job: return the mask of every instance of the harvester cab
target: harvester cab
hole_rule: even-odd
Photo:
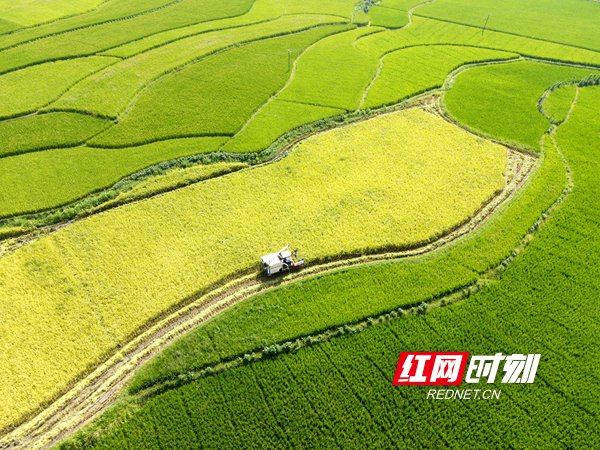
[[[271,276],[276,274],[298,270],[305,264],[303,259],[297,260],[297,254],[298,250],[296,250],[292,253],[289,249],[289,245],[287,245],[277,252],[265,255],[261,257],[262,264],[264,273],[268,276]]]

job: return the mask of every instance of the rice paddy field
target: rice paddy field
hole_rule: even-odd
[[[589,0],[466,1],[460,0],[225,0],[76,0],[0,2],[0,448],[158,448],[600,448],[598,378],[599,253],[598,182],[600,155],[600,3]],[[438,400],[426,397],[428,386],[392,386],[398,355],[404,351],[469,352],[474,355],[540,353],[541,359],[534,384],[491,384],[503,394],[496,400]],[[298,249],[306,267],[292,274],[270,278],[261,274],[260,257],[289,244]]]

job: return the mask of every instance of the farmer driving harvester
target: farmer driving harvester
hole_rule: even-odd
[[[263,270],[266,275],[271,276],[279,273],[288,272],[300,269],[304,264],[304,259],[297,260],[297,256],[298,250],[296,249],[293,253],[287,249],[289,249],[289,244],[277,252],[265,255],[260,258],[263,266]]]

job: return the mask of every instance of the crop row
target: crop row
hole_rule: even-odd
[[[223,30],[189,37],[129,58],[81,82],[51,106],[55,108],[77,108],[108,116],[116,116],[123,112],[137,92],[153,81],[168,73],[172,73],[190,63],[234,45],[300,31],[321,24],[334,21],[326,16],[286,16],[270,21],[231,30]]]
[[[325,27],[257,43],[215,56],[211,62],[226,68],[220,73],[210,64],[193,65],[179,77],[165,78],[167,92],[157,100],[151,95],[151,115],[144,115],[149,111],[142,111],[143,123],[137,133],[139,143],[156,141],[166,137],[176,138],[207,135],[213,137],[222,126],[217,119],[225,121],[226,132],[233,133],[260,103],[266,100],[278,83],[283,83],[287,77],[287,47],[294,46],[297,51],[312,40],[334,31],[336,27]],[[182,144],[188,141],[174,139],[172,143],[163,143],[163,151],[157,152],[158,144],[135,148],[133,154],[127,151],[125,143],[121,143],[119,150],[103,151],[97,148],[64,149],[0,160],[2,171],[11,175],[0,180],[7,197],[0,200],[0,216],[4,216],[55,207],[107,186],[128,174],[160,161],[192,154],[195,149],[198,153],[215,152],[220,145],[182,148]],[[16,154],[38,149],[52,149],[80,144],[111,124],[92,116],[69,113],[52,113],[24,117],[10,121],[0,122],[0,134],[4,143],[2,150],[5,154]],[[189,114],[187,122],[168,111],[157,111],[156,105],[188,105]],[[198,89],[195,79],[208,75],[212,82],[202,82],[203,89]],[[188,85],[185,90],[171,80],[184,80]],[[197,138],[214,144],[216,139]],[[121,127],[109,133],[119,136]],[[154,117],[155,121],[149,126],[149,117]],[[49,192],[53,195],[37,195],[41,192]],[[192,71],[192,79],[184,75]],[[127,133],[133,134],[126,123]]]
[[[161,31],[184,25],[240,14],[249,8],[252,0],[237,0],[219,4],[208,1],[202,1],[202,7],[198,6],[197,2],[193,0],[183,0],[175,2],[168,8],[154,10],[151,14],[141,14],[125,21],[113,21],[95,26],[78,28],[66,33],[60,32],[37,39],[26,41],[0,51],[0,74],[9,71],[46,61],[71,58],[78,56],[95,54],[121,44]],[[28,31],[9,36],[8,40],[13,37],[20,38],[27,36]],[[35,28],[34,33],[41,31]]]
[[[0,28],[0,33],[8,31],[13,31],[22,27],[32,26],[62,18],[83,13],[100,5],[105,0],[83,0],[74,4],[74,3],[67,0],[61,0],[48,4],[35,4],[32,6],[31,2],[17,3],[3,3],[0,7],[0,16],[3,22],[10,26]]]
[[[493,0],[485,0],[474,3],[464,0],[451,0],[443,2],[433,2],[419,9],[415,14],[425,17],[431,17],[474,26],[479,34],[483,34],[481,30],[485,27],[484,35],[494,30],[555,42],[565,43],[576,48],[589,48],[595,50],[600,50],[600,34],[597,26],[598,12],[597,5],[584,1],[565,2],[558,0],[548,0],[544,2],[512,0],[505,1],[501,4]]]
[[[124,146],[151,141],[160,138],[217,133],[224,134],[234,134],[260,105],[284,85],[289,76],[288,65],[290,60],[306,47],[328,35],[343,30],[345,26],[323,26],[275,38],[260,40],[213,56],[206,60],[186,67],[172,76],[163,78],[138,96],[135,103],[123,120],[101,135],[89,142],[93,146]],[[311,17],[306,23],[296,19],[296,26],[301,27],[316,22]],[[100,94],[103,87],[99,87],[91,96]],[[59,103],[57,107],[68,103]]]
[[[0,216],[9,216],[29,211],[34,212],[67,203],[97,190],[99,186],[108,186],[112,185],[127,175],[163,161],[170,160],[190,155],[200,155],[213,152],[225,141],[226,137],[200,137],[189,139],[177,139],[140,146],[109,150],[96,148],[78,147],[37,152],[0,159],[0,172],[3,176],[0,180]],[[51,123],[54,128],[40,129],[38,133],[44,133],[51,138],[62,129]],[[32,139],[33,135],[25,135],[24,138]],[[81,122],[81,117],[87,116],[74,115]]]
[[[71,17],[65,17],[55,20],[24,28],[12,33],[3,33],[0,37],[0,47],[4,48],[55,34],[62,33],[85,27],[96,26],[103,23],[118,20],[124,20],[135,16],[148,14],[157,9],[170,5],[174,0],[150,0],[145,3],[145,8],[140,10],[139,4],[132,0],[110,0],[105,2],[95,10]]]
[[[457,119],[484,133],[510,142],[518,146],[527,146],[538,150],[541,137],[548,128],[548,120],[540,114],[531,117],[531,107],[537,108],[537,101],[549,87],[560,81],[567,80],[580,80],[599,71],[527,61],[517,63],[475,68],[466,72],[456,80],[455,86],[444,98],[449,109],[455,112]],[[497,91],[508,84],[523,94],[517,97],[497,97]],[[484,106],[489,102],[495,103],[503,115]],[[518,135],[518,140],[512,137]],[[504,101],[507,105],[500,105]]]

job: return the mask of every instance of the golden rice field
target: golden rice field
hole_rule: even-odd
[[[415,108],[383,115],[309,137],[296,146],[287,157],[275,163],[226,175],[80,220],[19,249],[0,259],[0,296],[4,303],[0,328],[0,427],[7,426],[66,388],[77,377],[144,324],[193,293],[242,270],[257,266],[260,256],[288,243],[301,249],[308,260],[386,246],[406,246],[433,238],[462,222],[505,185],[506,148],[474,136],[431,114]]]
[[[153,176],[142,181],[136,184],[130,189],[120,193],[114,199],[102,204],[102,208],[105,208],[131,201],[142,199],[148,197],[211,178],[248,167],[248,164],[237,162],[220,162],[206,165],[200,164],[185,168],[175,168],[163,174]]]

